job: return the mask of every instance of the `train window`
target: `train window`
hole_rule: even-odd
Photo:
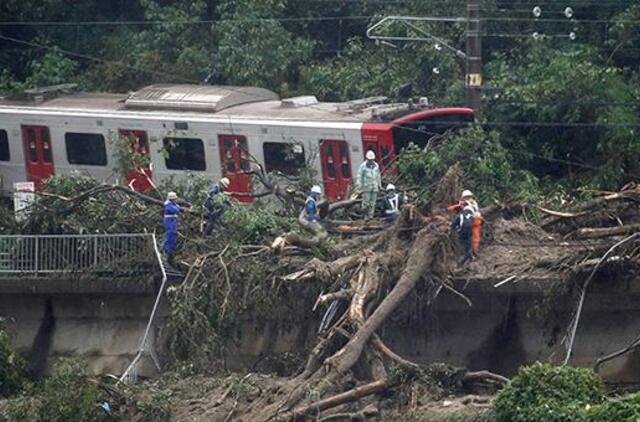
[[[334,154],[334,149],[332,143],[326,143],[322,146],[325,148],[325,157],[326,165],[327,177],[333,179],[336,177],[336,172]]]
[[[249,154],[246,143],[246,139],[239,139],[238,144],[240,151],[240,166],[241,170],[248,173],[251,169]]]
[[[230,173],[234,173],[236,169],[235,166],[235,161],[233,155],[233,151],[234,141],[231,139],[227,138],[223,140],[224,154],[224,164],[226,168],[226,171]]]
[[[51,163],[53,162],[52,158],[51,143],[50,145],[49,130],[47,129],[41,131],[42,144],[43,154],[43,161],[46,163]],[[106,162],[105,160],[105,164],[106,166]],[[104,139],[103,142],[104,144]]]
[[[6,130],[0,130],[0,161],[9,161],[10,159],[10,152],[9,147],[8,136]]]
[[[36,139],[35,130],[32,128],[28,128],[27,131],[27,137],[29,152],[29,158],[31,162],[38,162],[38,156],[36,143]]]
[[[265,142],[263,145],[265,168],[267,172],[277,171],[283,174],[295,176],[299,175],[301,167],[305,164],[305,156],[303,146],[298,144],[284,143],[277,143]]]
[[[163,138],[163,147],[166,152],[165,161],[167,169],[176,170],[185,170],[202,171],[206,170],[206,164],[203,140],[194,138],[171,138]]]
[[[341,160],[340,165],[343,178],[347,179],[351,179],[351,170],[350,168],[348,146],[346,142],[340,142],[340,150]]]
[[[100,134],[88,133],[65,133],[65,143],[68,163],[73,164],[99,166],[107,166],[107,160],[104,136]],[[45,161],[50,160],[50,146],[48,139],[43,139],[43,149],[49,150],[45,154]]]

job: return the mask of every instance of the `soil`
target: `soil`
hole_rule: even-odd
[[[538,226],[523,219],[510,219],[499,218],[484,225],[483,242],[478,257],[465,268],[458,268],[458,274],[477,279],[489,279],[493,281],[499,281],[507,277],[526,273],[527,278],[532,279],[557,278],[557,273],[550,268],[551,264],[574,258],[577,251],[592,249],[603,242],[595,240],[589,241],[564,239],[562,236],[548,232]]]
[[[261,395],[280,390],[289,379],[260,374],[233,374],[224,377],[206,376],[182,376],[176,373],[165,373],[162,377],[131,388],[129,399],[131,403],[123,413],[123,420],[137,421],[150,420],[161,415],[172,421],[252,421],[252,403]],[[422,389],[413,404],[405,402],[404,396],[393,397],[386,393],[357,404],[339,406],[315,416],[314,420],[350,420],[349,417],[357,417],[357,413],[378,412],[371,420],[399,421],[403,420],[426,421],[493,421],[493,395],[473,394],[450,394],[440,397],[434,397]]]

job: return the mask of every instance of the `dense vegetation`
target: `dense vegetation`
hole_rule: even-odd
[[[628,421],[637,420],[640,415],[640,393],[635,393],[607,399],[602,381],[591,369],[536,363],[529,366],[522,367],[505,388],[500,391],[495,402],[495,410],[498,421],[522,422],[543,420],[599,422],[608,421]]]
[[[430,2],[419,1],[337,0],[216,0],[141,0],[126,2],[83,0],[70,7],[61,0],[10,0],[0,3],[0,92],[9,92],[32,86],[69,82],[77,83],[84,89],[122,92],[155,82],[184,82],[264,86],[284,96],[311,92],[321,99],[339,101],[380,94],[401,100],[427,96],[433,104],[454,105],[463,104],[464,63],[448,49],[434,43],[397,42],[395,46],[377,45],[365,37],[365,29],[385,15],[464,17],[467,3],[463,0]],[[638,51],[640,7],[632,1],[541,3],[542,15],[537,19],[530,13],[536,1],[483,1],[484,109],[479,119],[497,155],[482,158],[504,174],[504,163],[510,163],[523,183],[512,186],[506,194],[517,197],[536,192],[575,193],[577,188],[617,188],[640,175],[638,130],[640,126],[640,55]],[[465,50],[465,24],[460,22],[424,22],[422,27],[454,48]],[[415,35],[404,27],[388,27],[388,33]],[[564,7],[573,7],[573,20],[564,17]]]
[[[323,100],[338,101],[383,94],[396,101],[426,96],[436,105],[463,105],[464,65],[450,51],[429,43],[398,43],[394,48],[373,43],[364,36],[366,28],[385,15],[465,16],[465,1],[293,0],[144,0],[112,2],[82,0],[70,5],[62,0],[5,0],[0,3],[0,92],[11,93],[29,87],[72,82],[87,90],[123,92],[156,82],[182,82],[263,86],[283,95],[314,94]],[[543,16],[536,21],[530,11],[537,1],[483,1],[484,102],[478,126],[437,140],[428,151],[409,148],[399,160],[401,186],[422,190],[425,199],[433,184],[455,162],[463,163],[466,186],[479,193],[483,201],[511,198],[529,200],[544,196],[562,199],[588,188],[616,189],[640,175],[639,153],[640,105],[640,7],[631,1],[543,3]],[[231,278],[244,277],[243,290],[194,280],[192,290],[172,288],[173,354],[183,359],[195,345],[206,360],[225,344],[218,339],[237,328],[232,323],[238,313],[247,309],[258,288],[269,290],[275,274],[255,267],[263,263],[242,246],[261,245],[296,223],[272,208],[236,208],[225,215],[232,246],[228,253],[223,244],[201,245],[196,238],[199,215],[185,215],[184,236],[194,235],[191,252],[203,255],[216,251],[205,272],[220,274],[218,284],[228,281],[227,264],[243,258],[243,265],[232,268]],[[496,413],[503,420],[620,420],[637,417],[640,401],[638,394],[606,401],[601,381],[590,370],[536,365],[522,369],[497,398]],[[65,212],[49,211],[70,207],[66,199],[99,185],[92,178],[56,176],[49,181],[48,189],[61,197],[42,197],[26,225],[18,227],[8,214],[0,219],[0,232],[101,232],[139,230],[140,217],[146,214],[149,232],[160,228],[159,210],[114,193],[103,201],[82,202]],[[0,330],[0,397],[19,394],[8,409],[7,419],[99,418],[100,392],[87,379],[85,368],[78,362],[63,361],[43,385],[25,387],[23,362],[10,347],[9,335]],[[207,180],[191,176],[184,181],[167,181],[158,191],[176,190],[180,197],[199,207]],[[465,50],[464,23],[428,22],[422,26],[457,49]],[[257,305],[280,312],[271,301],[267,291]],[[576,21],[566,20],[560,13],[565,6],[573,6]],[[196,335],[210,339],[196,345],[189,343]],[[566,37],[570,31],[576,32],[576,41]],[[533,39],[533,32],[549,35]]]
[[[23,388],[26,378],[26,365],[24,359],[13,349],[11,338],[5,329],[5,321],[0,318],[0,398],[8,397],[18,392]]]
[[[95,382],[91,382],[88,378],[88,369],[83,361],[71,358],[61,358],[53,367],[50,375],[39,385],[29,385],[23,394],[5,404],[0,410],[0,420],[15,421],[37,420],[42,421],[88,421],[103,420],[104,412],[100,406],[106,397]]]
[[[601,403],[604,399],[604,390],[603,383],[593,371],[587,369],[536,363],[530,366],[521,368],[518,373],[504,389],[500,391],[496,400],[496,413],[500,421],[520,422],[542,420],[570,421],[575,419],[577,414],[586,407]]]

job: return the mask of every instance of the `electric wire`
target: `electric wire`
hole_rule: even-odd
[[[640,123],[609,123],[595,122],[591,123],[569,122],[539,122],[517,121],[491,121],[489,122],[473,123],[474,126],[493,127],[501,126],[516,127],[578,127],[582,128],[613,127],[628,128],[640,127]],[[144,69],[124,63],[106,60],[87,55],[40,44],[0,35],[0,39],[3,39],[26,45],[33,46],[39,48],[56,50],[63,54],[74,56],[97,62],[113,64],[140,71]],[[519,151],[505,147],[505,149],[509,150],[515,153],[554,162],[566,164],[593,170],[598,170],[603,168],[603,166],[592,166],[582,163],[556,158],[543,156],[525,151]],[[149,70],[150,73],[166,76],[187,82],[199,84],[200,81],[165,72]],[[429,132],[405,126],[394,125],[395,127],[420,133],[430,135]],[[451,121],[443,121],[431,120],[423,123],[436,124],[451,124]],[[629,176],[640,178],[640,176],[633,174],[623,173]],[[238,92],[245,93],[241,88],[234,87]]]

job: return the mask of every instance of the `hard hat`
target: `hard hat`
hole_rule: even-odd
[[[227,188],[229,186],[230,182],[230,180],[226,177],[224,177],[220,179],[220,183],[223,187]]]
[[[365,157],[366,157],[367,160],[374,160],[376,158],[375,153],[374,151],[370,150],[368,150]]]
[[[464,190],[462,193],[461,198],[470,197],[474,197],[474,194],[469,190]]]
[[[169,192],[167,195],[167,199],[170,200],[176,200],[178,197],[176,193],[174,192]]]
[[[311,188],[311,191],[312,193],[321,194],[322,192],[321,186],[315,185]]]
[[[387,191],[391,190],[395,190],[395,185],[394,185],[390,183],[390,184],[387,185],[386,189]]]

